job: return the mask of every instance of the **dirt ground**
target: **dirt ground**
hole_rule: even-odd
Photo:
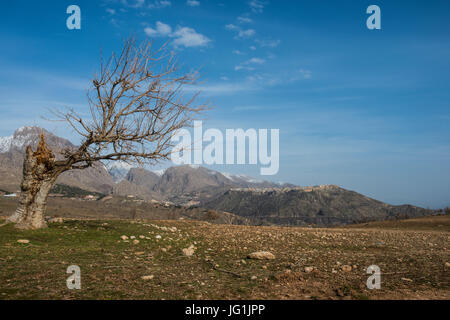
[[[315,229],[288,227],[262,227],[218,225],[197,221],[66,220],[62,223],[51,223],[49,228],[36,231],[20,231],[9,225],[0,227],[0,299],[450,299],[449,261],[450,216],[439,216],[400,222],[386,222],[331,229]],[[67,269],[71,265],[80,265],[82,290],[69,290],[66,285]],[[365,269],[376,264],[381,270],[381,289],[368,290],[366,284],[369,275]],[[271,260],[254,260],[246,257],[254,251],[270,251],[276,258]],[[186,256],[182,251],[191,247],[192,256]],[[29,240],[20,244],[18,240]]]

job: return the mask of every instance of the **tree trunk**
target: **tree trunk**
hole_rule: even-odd
[[[26,229],[37,229],[46,227],[44,216],[46,209],[48,195],[56,180],[60,173],[59,171],[54,169],[54,163],[55,159],[52,152],[46,147],[44,138],[41,135],[41,140],[35,153],[29,145],[26,149],[26,154],[23,167],[23,177],[21,185],[21,191],[19,204],[14,214],[8,220],[15,223],[17,228]]]

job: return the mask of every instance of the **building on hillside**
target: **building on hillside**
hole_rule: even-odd
[[[6,194],[2,196],[7,197],[13,198],[14,197],[18,197],[18,194],[14,193],[10,194]]]

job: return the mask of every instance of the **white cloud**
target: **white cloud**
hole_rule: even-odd
[[[285,77],[285,82],[294,82],[302,80],[307,80],[312,78],[312,71],[305,69],[298,69],[300,70],[295,70],[292,72],[288,74],[285,74],[284,79]]]
[[[232,53],[238,55],[244,55],[244,53],[238,50],[233,50]]]
[[[251,23],[252,21],[253,20],[247,17],[245,17],[239,16],[237,19],[239,23]]]
[[[123,5],[128,7],[135,8],[139,8],[143,6],[145,2],[145,0],[123,0],[121,1]]]
[[[256,39],[255,42],[256,42],[262,47],[269,47],[273,48],[278,46],[279,45],[281,41],[278,39],[272,40],[274,39],[268,39],[264,40]]]
[[[239,30],[239,27],[233,24],[229,24],[224,27],[228,30]]]
[[[264,64],[265,62],[265,60],[261,58],[252,58],[246,62],[248,63],[246,64]]]
[[[240,30],[238,33],[238,37],[242,38],[246,38],[251,37],[255,34],[255,30],[251,29],[247,29],[249,30]]]
[[[251,7],[252,12],[257,13],[262,13],[264,8],[267,3],[265,1],[255,0],[251,0],[249,3],[250,9]]]
[[[181,46],[188,47],[193,47],[204,46],[208,44],[211,40],[205,36],[201,34],[196,32],[193,28],[185,27],[178,27],[173,33],[171,26],[157,20],[155,28],[149,27],[144,28],[145,35],[152,37],[167,37],[174,38],[172,44],[177,47]]]
[[[200,5],[200,2],[196,0],[187,0],[186,3],[188,6],[195,7]]]
[[[171,6],[171,1],[165,0],[161,0],[159,1],[155,1],[147,6],[151,9],[156,9],[163,8]]]
[[[106,12],[112,15],[114,15],[116,12],[114,9],[110,8],[106,8]]]
[[[138,9],[139,8],[143,8],[145,5],[146,0],[121,0],[121,3],[126,7]],[[156,9],[163,8],[171,6],[171,1],[167,0],[155,0],[146,6],[147,8],[152,9]]]
[[[260,88],[253,83],[248,81],[243,82],[239,82],[233,83],[225,82],[227,83],[218,83],[207,85],[200,86],[198,85],[189,85],[184,87],[183,90],[186,92],[201,92],[203,96],[236,94],[234,93],[240,92],[257,90]]]
[[[251,70],[249,71],[256,69],[252,66],[255,65],[261,65],[265,63],[267,61],[264,59],[255,57],[243,62],[239,65],[235,66],[234,70],[236,71],[243,70]]]
[[[147,35],[147,36],[156,37],[168,36],[172,33],[172,29],[170,26],[159,21],[157,21],[156,24],[156,28],[146,27],[144,30]]]
[[[111,17],[110,22],[113,26],[117,28],[119,27],[119,23],[116,19],[112,18]]]
[[[177,29],[177,31],[172,34],[172,37],[175,37],[173,44],[176,46],[192,47],[203,46],[207,45],[211,40],[205,36],[196,32],[194,29],[187,27],[184,27]]]
[[[287,84],[288,79],[285,74],[259,73],[254,73],[245,77],[245,80],[237,81],[224,81],[207,85],[187,85],[183,90],[190,92],[196,92],[201,91],[203,95],[223,95],[234,94],[238,92],[263,90],[264,88]],[[246,71],[248,66],[243,66]]]
[[[243,69],[251,71],[255,69],[252,67],[250,67],[242,65],[238,65],[234,67],[235,72],[236,71],[243,70]]]
[[[304,79],[310,79],[312,76],[312,72],[309,70],[300,69],[299,71],[301,75],[302,75]]]
[[[245,30],[243,29],[239,26],[233,24],[229,24],[225,26],[226,29],[232,31],[236,31],[237,33],[236,38],[247,38],[252,37],[256,33],[254,29],[249,29]]]

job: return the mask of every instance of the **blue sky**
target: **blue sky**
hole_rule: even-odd
[[[264,178],[304,185],[335,184],[393,204],[409,203],[434,208],[450,205],[450,18],[450,1],[263,1],[257,0],[235,1],[200,0],[196,1],[115,0],[93,1],[55,1],[11,1],[0,8],[0,35],[2,46],[0,52],[0,136],[10,135],[16,128],[25,125],[39,125],[76,142],[76,135],[60,123],[44,121],[41,116],[51,117],[47,109],[70,105],[82,113],[86,108],[86,90],[93,75],[98,68],[100,48],[105,54],[120,50],[121,39],[134,33],[140,40],[150,36],[157,45],[167,41],[186,69],[200,69],[202,98],[210,101],[214,108],[206,114],[205,127],[226,128],[280,128],[280,171],[276,176]],[[67,30],[66,25],[66,8],[72,4],[79,5],[82,17],[81,30]],[[365,9],[373,3],[381,8],[381,30],[367,30]],[[213,167],[223,171],[258,176],[259,166],[237,166]]]

